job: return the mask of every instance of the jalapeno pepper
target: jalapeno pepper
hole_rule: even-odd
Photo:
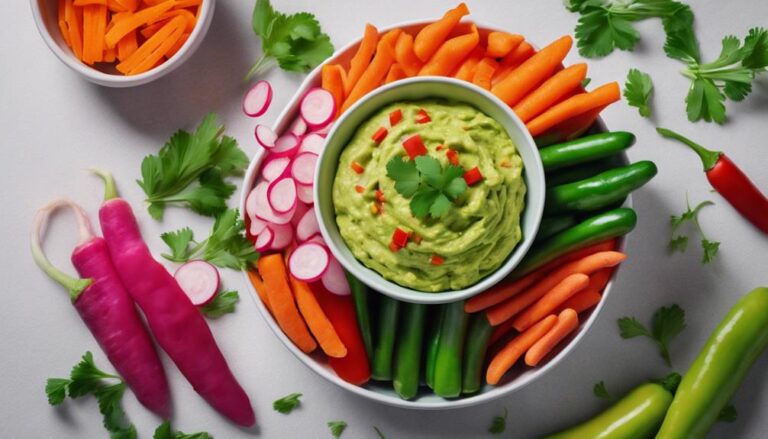
[[[434,389],[434,375],[441,330],[445,312],[445,306],[441,305],[436,308],[432,314],[433,316],[433,323],[431,326],[427,340],[427,344],[425,352],[425,382],[429,388]]]
[[[541,159],[545,172],[592,161],[612,156],[630,147],[635,141],[635,136],[628,132],[617,131],[619,132],[608,132],[587,136],[571,141],[549,146],[539,149]]]
[[[402,310],[401,326],[398,332],[393,377],[393,388],[402,399],[411,399],[417,394],[419,385],[422,343],[425,326],[426,305],[414,303],[402,303]]]
[[[488,320],[485,313],[476,313],[472,318],[467,334],[464,349],[463,371],[462,380],[462,392],[468,394],[477,392],[481,387],[484,361],[486,352],[493,329]]]
[[[722,409],[731,399],[741,384],[751,366],[768,346],[768,288],[762,287],[755,289],[740,299],[729,311],[710,337],[684,377],[656,438],[661,439],[686,438],[703,438],[715,422]]]
[[[545,181],[546,187],[550,187],[581,180],[594,176],[602,172],[621,166],[626,165],[621,160],[619,156],[614,156],[605,158],[586,163],[552,171],[545,173]]]
[[[434,393],[445,398],[460,396],[462,388],[462,363],[464,343],[468,318],[468,314],[464,312],[464,301],[444,305],[445,311],[442,321],[434,371]]]
[[[369,291],[365,284],[353,276],[347,271],[346,276],[351,289],[356,311],[358,324],[365,347],[366,353],[369,359],[372,359],[373,346],[370,322],[369,301]]]
[[[400,302],[387,296],[381,296],[379,300],[377,329],[373,352],[373,359],[371,369],[371,375],[374,379],[381,380],[390,380],[392,376],[393,353],[396,336],[398,321],[398,311]]]
[[[544,217],[541,221],[538,231],[535,238],[535,241],[542,241],[576,224],[578,219],[571,215],[562,215],[560,216],[554,216]]]

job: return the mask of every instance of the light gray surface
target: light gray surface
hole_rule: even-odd
[[[239,79],[259,53],[259,44],[249,28],[251,1],[220,1],[208,38],[187,65],[156,83],[135,89],[111,90],[89,84],[74,75],[47,50],[36,30],[26,1],[3,2],[0,23],[4,37],[0,45],[0,186],[2,190],[2,278],[5,286],[0,314],[0,423],[5,438],[106,437],[94,401],[69,402],[59,409],[49,408],[42,389],[47,376],[64,376],[85,350],[92,350],[99,365],[110,366],[68,303],[67,295],[38,271],[29,257],[27,235],[33,211],[55,196],[69,195],[95,213],[102,192],[99,183],[83,171],[94,164],[114,170],[123,195],[135,203],[146,239],[157,252],[161,249],[160,232],[187,225],[204,234],[210,221],[183,210],[170,209],[163,224],[153,221],[138,206],[143,194],[133,181],[138,177],[141,157],[156,150],[177,127],[191,128],[207,111],[217,111],[250,155],[256,150],[251,134],[253,122],[240,114],[239,99],[245,87]],[[640,220],[628,243],[630,259],[623,265],[614,293],[599,319],[577,349],[546,377],[510,397],[474,408],[443,412],[411,412],[367,402],[318,379],[277,342],[247,297],[235,313],[210,325],[255,406],[262,438],[329,438],[325,422],[341,418],[349,423],[344,438],[373,438],[375,424],[390,438],[433,437],[483,437],[492,417],[508,408],[508,436],[525,438],[571,424],[606,405],[592,395],[592,384],[603,379],[613,394],[620,394],[644,380],[668,373],[653,345],[645,340],[622,341],[617,334],[615,319],[631,313],[646,322],[658,306],[677,302],[686,309],[689,327],[672,346],[673,361],[679,371],[688,365],[723,314],[740,295],[760,284],[768,284],[768,239],[746,223],[716,194],[712,194],[695,156],[678,145],[660,139],[653,131],[654,122],[641,119],[634,109],[618,103],[604,113],[610,128],[634,131],[639,143],[629,152],[632,160],[651,159],[659,165],[659,176],[634,196]],[[682,102],[688,82],[677,73],[681,65],[663,57],[661,23],[652,20],[637,25],[644,38],[634,53],[616,53],[603,60],[589,62],[594,85],[624,79],[629,66],[650,72],[656,81],[655,121],[688,134],[706,144],[726,151],[765,190],[768,186],[768,123],[768,80],[743,103],[729,106],[730,122],[724,126],[687,123]],[[369,2],[304,1],[275,1],[278,10],[315,12],[337,46],[361,35],[365,20],[381,25],[423,17],[436,17],[455,3],[396,0]],[[556,0],[545,2],[470,2],[475,17],[503,26],[541,45],[572,29],[577,19]],[[767,23],[768,3],[758,0],[734,2],[693,2],[704,56],[716,57],[724,34],[745,35],[749,27]],[[736,423],[717,425],[710,437],[761,438],[768,429],[768,355],[758,361],[734,400],[740,416]],[[664,249],[669,236],[668,217],[684,208],[686,192],[694,203],[709,198],[718,204],[702,212],[701,223],[710,238],[723,242],[717,262],[703,268],[695,241],[687,254],[667,256]],[[199,398],[165,357],[175,404],[174,424],[185,432],[206,430],[221,439],[252,436],[224,421]],[[48,248],[54,260],[64,267],[75,236],[72,218],[63,217],[52,226]],[[270,123],[302,78],[274,70],[268,76],[275,88],[274,106],[264,119]],[[159,422],[127,394],[125,408],[145,439]],[[302,408],[287,417],[271,411],[272,400],[294,391],[304,392]],[[240,273],[224,272],[226,286],[246,291]],[[582,61],[573,52],[567,62]]]

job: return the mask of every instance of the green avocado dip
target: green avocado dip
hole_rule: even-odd
[[[358,260],[387,279],[406,287],[425,292],[438,292],[465,288],[474,284],[497,269],[504,262],[521,239],[520,219],[526,190],[522,175],[523,163],[514,144],[505,130],[498,122],[467,104],[441,100],[424,100],[394,103],[383,108],[361,124],[342,152],[334,181],[332,194],[338,228],[347,246]],[[396,181],[388,175],[387,165],[392,159],[411,160],[402,141],[419,134],[428,155],[437,159],[444,170],[452,164],[462,167],[459,173],[477,168],[482,177],[478,180],[463,178],[469,184],[465,191],[453,200],[441,216],[416,217],[411,210],[412,197],[405,197],[395,187]],[[403,117],[392,126],[389,115],[398,109]],[[379,144],[373,139],[382,127],[388,131]],[[394,236],[405,231],[409,239],[404,244]],[[424,112],[429,120],[424,122]]]

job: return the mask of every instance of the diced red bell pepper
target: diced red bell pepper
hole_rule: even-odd
[[[406,246],[410,237],[410,233],[406,232],[398,227],[394,230],[391,241],[390,250],[393,246],[398,248],[398,250]]]
[[[456,151],[452,149],[448,149],[446,152],[446,155],[450,164],[454,165],[455,166],[459,166],[459,162],[458,155],[457,151]]]
[[[419,134],[415,134],[403,141],[403,146],[407,153],[410,158],[414,159],[419,156],[427,154],[427,150]]]
[[[422,124],[430,122],[431,120],[430,116],[428,115],[426,111],[422,108],[417,113],[416,118],[416,122],[420,124]]]
[[[352,170],[359,174],[362,174],[364,171],[364,167],[360,164],[357,162],[352,162],[351,166]]]
[[[441,144],[436,147],[436,151],[440,151],[446,148],[445,147],[445,146]]]
[[[372,139],[375,143],[380,144],[388,134],[388,130],[384,127],[382,126],[373,134]]]
[[[434,265],[442,265],[444,262],[444,258],[440,256],[435,254],[436,255],[432,255],[431,260],[431,264]]]
[[[476,166],[469,170],[464,173],[463,177],[467,185],[471,186],[481,181],[483,177],[478,167]]]
[[[402,120],[402,113],[400,109],[399,109],[392,111],[389,115],[390,126],[394,126]]]
[[[378,202],[384,202],[384,195],[383,191],[380,190],[382,189],[377,189],[375,193],[375,197]]]
[[[365,189],[364,186],[360,185],[356,185],[355,188],[356,192],[361,193],[363,193]]]

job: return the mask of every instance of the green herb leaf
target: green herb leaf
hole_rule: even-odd
[[[380,430],[377,426],[373,426],[374,431],[375,431],[380,439],[386,439],[386,437]]]
[[[130,425],[127,427],[123,428],[116,431],[110,432],[110,439],[137,439],[137,433],[134,425]]]
[[[658,346],[662,357],[670,368],[672,364],[669,352],[669,343],[686,327],[684,310],[675,304],[669,307],[663,307],[656,311],[652,318],[652,323],[650,331],[643,325],[633,317],[625,317],[618,320],[621,337],[625,339],[634,338],[640,336],[646,337],[654,341]]]
[[[100,388],[93,393],[97,399],[100,411],[103,416],[104,427],[109,431],[118,431],[122,429],[125,422],[125,414],[121,407],[120,402],[126,387],[124,381],[116,384]]]
[[[214,319],[218,318],[228,313],[234,313],[236,305],[239,301],[239,295],[237,291],[230,290],[230,291],[219,292],[211,302],[200,308],[200,310],[206,317]]]
[[[67,387],[71,381],[69,379],[59,378],[49,378],[46,383],[45,390],[48,399],[49,405],[58,405],[62,403],[66,397],[67,391]]]
[[[678,251],[681,252],[685,252],[687,248],[688,241],[688,237],[683,235],[675,236],[669,241],[668,246],[669,251],[672,252]]]
[[[494,417],[490,426],[488,429],[488,432],[495,435],[499,435],[505,432],[506,427],[506,423],[508,412],[506,408],[504,408],[504,412],[503,416],[498,416]]]
[[[120,378],[102,371],[95,365],[92,354],[89,350],[83,356],[80,362],[72,368],[70,375],[70,382],[68,386],[68,393],[71,398],[75,398],[86,395],[95,393],[103,384],[101,379],[110,378]]]
[[[273,409],[278,412],[284,414],[288,414],[298,406],[300,402],[301,393],[292,393],[288,395],[273,402]]]
[[[420,218],[426,217],[431,211],[432,207],[438,198],[442,195],[438,189],[427,188],[417,192],[411,200],[410,205],[411,212],[415,217]]]
[[[169,421],[166,421],[159,426],[158,426],[153,435],[153,439],[213,439],[213,436],[205,432],[201,432],[188,434],[179,431],[173,432],[171,425]]]
[[[449,210],[454,200],[462,195],[468,188],[463,178],[464,171],[460,166],[448,165],[443,169],[439,161],[434,157],[422,155],[411,161],[398,157],[394,157],[386,164],[388,177],[395,181],[395,189],[403,196],[407,198],[411,197],[410,208],[414,217],[423,218],[429,215],[435,218],[445,215]]]
[[[388,162],[386,166],[388,178],[395,180],[395,187],[396,191],[405,197],[412,197],[419,188],[420,180],[419,172],[414,161],[407,160],[403,158],[399,158],[395,157]]]
[[[734,405],[732,404],[727,404],[720,412],[716,420],[718,422],[724,422],[731,423],[736,421],[738,414]]]
[[[611,397],[606,388],[604,381],[599,381],[601,382],[596,383],[593,388],[593,392],[596,397],[606,399],[610,399]]]
[[[701,243],[703,251],[702,261],[703,265],[712,262],[717,254],[721,243],[709,240],[704,234],[698,220],[698,216],[702,208],[714,204],[713,202],[706,200],[692,208],[688,202],[686,212],[683,212],[680,216],[673,215],[669,218],[673,236],[668,245],[669,252],[679,251],[682,252],[686,251],[689,238],[684,235],[674,235],[680,227],[687,223],[692,223],[702,236]]]
[[[712,262],[718,251],[719,250],[720,242],[710,241],[705,238],[701,240],[703,251],[702,263],[705,264]]]
[[[624,89],[624,96],[627,100],[628,105],[638,108],[639,114],[643,117],[649,117],[651,113],[649,102],[653,88],[651,76],[634,68],[629,70]]]
[[[640,34],[633,28],[630,20],[619,15],[612,13],[610,9],[603,6],[590,6],[599,2],[586,2],[588,6],[583,6],[581,10],[582,15],[575,29],[575,36],[577,40],[577,46],[581,55],[587,57],[601,57],[609,54],[616,48],[623,50],[632,50],[640,38]]]
[[[652,338],[651,334],[636,318],[632,317],[623,317],[618,320],[618,323],[620,331],[620,336],[625,339],[636,338],[634,337],[643,336]]]
[[[667,375],[667,376],[662,379],[653,381],[662,386],[671,393],[674,394],[679,386],[682,379],[681,374],[674,372]]]
[[[585,88],[591,83],[592,79],[588,77],[586,77],[581,81],[580,86],[583,88]]]
[[[347,427],[347,423],[344,421],[329,421],[327,424],[330,430],[333,437],[335,438],[339,438]]]
[[[173,261],[187,261],[189,258],[189,246],[193,241],[193,231],[187,227],[178,230],[161,234],[161,238],[171,250],[171,254],[164,254],[161,256]]]

